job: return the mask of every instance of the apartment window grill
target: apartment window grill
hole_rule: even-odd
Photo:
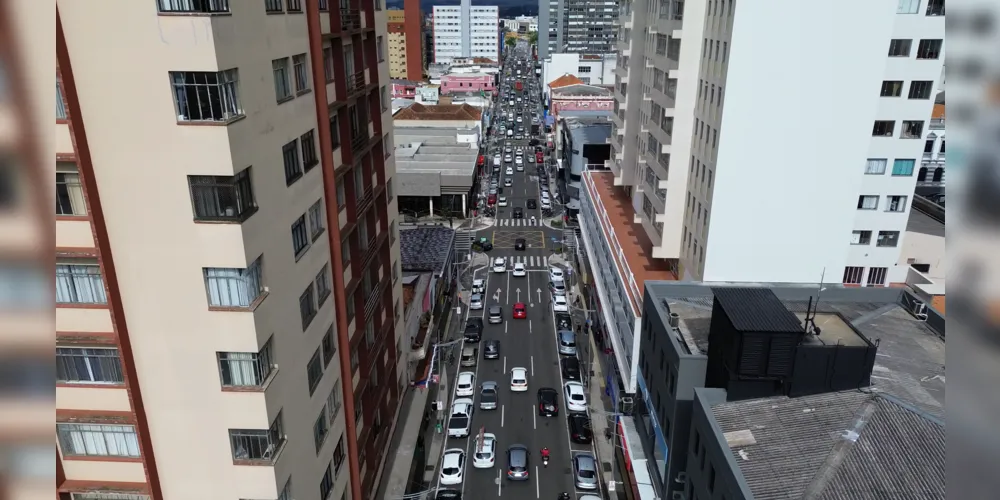
[[[170,13],[205,13],[209,14],[230,13],[229,0],[158,0],[157,3],[159,12]]]
[[[876,243],[876,247],[896,247],[898,243],[899,239],[900,231],[879,231],[877,236]]]
[[[929,0],[927,4],[926,16],[945,16],[945,0]]]
[[[902,129],[900,138],[905,139],[918,139],[922,138],[922,134],[924,123],[921,119],[914,121],[902,121]]]
[[[272,60],[272,67],[275,91],[277,101],[281,101],[291,97],[292,93],[289,78],[289,63],[287,57]]]
[[[916,57],[916,59],[939,59],[944,41],[940,39],[925,39],[919,41]]]
[[[311,396],[322,378],[324,366],[322,362],[322,357],[321,348],[317,348],[307,364],[307,377],[309,392]]]
[[[61,450],[64,455],[71,456],[134,457],[140,457],[140,449],[135,427],[131,425],[81,424],[57,423],[57,433]]]
[[[57,347],[56,354],[57,381],[63,383],[103,384],[114,385],[125,383],[119,353],[116,348],[81,348]]]
[[[852,238],[851,245],[868,245],[871,243],[872,231],[868,230],[860,230],[852,232]]]
[[[899,97],[901,94],[903,85],[903,81],[883,81],[880,93],[880,97]]]
[[[76,166],[72,164],[67,164],[62,163],[57,164],[56,183],[56,214],[67,216],[79,216],[86,215],[86,204],[79,175],[76,170]]]
[[[866,163],[865,174],[870,175],[883,175],[886,171],[887,163],[887,159],[868,159]]]
[[[329,422],[326,413],[326,408],[325,406],[320,409],[320,413],[315,422],[313,430],[314,434],[314,440],[316,452],[319,453],[325,441],[326,436],[329,434]],[[325,499],[326,495],[321,495],[321,498]]]
[[[873,267],[869,269],[867,281],[867,286],[881,286],[885,285],[886,281],[887,274],[888,268],[884,267]]]
[[[332,82],[334,80],[333,63],[333,48],[330,46],[325,46],[323,49],[323,61],[325,81],[328,83]]]
[[[335,112],[333,115],[331,115],[329,120],[330,128],[331,150],[334,151],[340,146],[340,126],[338,116]]]
[[[895,122],[890,120],[878,120],[874,122],[872,135],[879,137],[892,137],[894,133],[894,128]]]
[[[317,310],[314,298],[313,284],[311,281],[310,283],[301,295],[299,300],[301,321],[302,321],[302,328],[304,332],[317,314]]]
[[[369,349],[374,345],[375,341],[375,331],[373,323],[370,320],[365,326],[365,338],[366,345]]]
[[[56,84],[56,119],[67,119],[66,107],[61,88],[61,83],[57,81]]]
[[[296,258],[300,257],[305,251],[308,248],[310,241],[306,224],[305,215],[301,215],[291,226],[291,231],[293,246],[293,252]]]
[[[286,185],[290,185],[297,180],[303,175],[303,170],[302,165],[299,160],[298,143],[297,139],[284,145],[282,149],[282,153],[285,177],[286,177]]]
[[[287,0],[287,12],[302,12],[302,7],[301,0]]]
[[[887,196],[887,201],[886,212],[905,212],[906,206],[907,196],[897,195]]]
[[[344,462],[345,457],[344,444],[343,437],[341,437],[334,451],[333,458],[334,472],[339,473]]]
[[[908,99],[916,99],[925,100],[930,98],[933,88],[933,81],[911,81],[908,93]]]
[[[309,89],[308,68],[306,61],[306,54],[303,53],[292,57],[293,65],[293,70],[295,81],[295,89],[297,93],[301,93]],[[291,10],[291,0],[289,2],[289,10]]]
[[[229,430],[232,453],[235,460],[252,461],[263,461],[272,462],[285,440],[282,424],[282,415],[280,411],[268,430],[238,429]]]
[[[257,209],[252,183],[251,172],[251,166],[232,176],[188,176],[194,214],[196,220],[242,222],[255,213]]]
[[[863,195],[859,196],[859,200],[857,206],[858,210],[873,210],[877,209],[879,200],[879,196],[875,195]]]
[[[239,76],[237,68],[218,72],[171,72],[170,76],[173,88],[178,121],[185,122],[192,121],[226,122],[244,116],[239,93]]]
[[[336,353],[336,349],[334,341],[334,326],[331,324],[321,340],[321,347],[323,355],[323,362],[324,366],[328,366]]]
[[[325,231],[323,216],[322,198],[311,206],[308,211],[308,222],[311,240],[314,241]]]
[[[71,493],[70,500],[150,500],[149,495],[124,493],[102,492],[86,492],[84,493]]]
[[[329,421],[331,426],[336,419],[342,405],[341,390],[339,383],[335,383],[333,388],[327,398],[326,405]]]
[[[888,57],[909,57],[912,44],[912,39],[892,39],[890,42],[890,46],[888,52]]]
[[[262,280],[262,257],[258,257],[251,265],[244,269],[234,268],[204,268],[204,275],[209,304],[215,307],[227,307],[248,308],[264,291]]]
[[[844,284],[861,284],[864,276],[865,267],[847,266],[844,271],[842,282]]]
[[[317,296],[317,303],[322,304],[325,299],[332,293],[329,275],[329,265],[325,264],[316,277],[314,281],[316,286]]]
[[[272,348],[272,342],[270,338],[258,352],[217,352],[222,387],[261,387],[270,375],[273,369]]]
[[[283,12],[283,4],[282,0],[265,0],[265,11],[268,13],[279,13]]]
[[[107,304],[107,299],[100,267],[95,263],[56,263],[56,302],[63,304],[75,303],[80,304]]]
[[[329,11],[329,0],[319,0],[318,3],[319,7],[318,7],[320,11]]]
[[[643,195],[643,201],[642,205],[643,211],[649,221],[653,221],[655,212],[651,202],[647,196]]]

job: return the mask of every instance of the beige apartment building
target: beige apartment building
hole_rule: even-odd
[[[383,0],[203,0],[107,0],[92,2],[57,1],[56,230],[56,481],[59,498],[81,500],[182,498],[312,500],[373,498],[405,385],[405,360],[401,353],[401,285],[393,177],[395,173],[385,42],[386,22]]]

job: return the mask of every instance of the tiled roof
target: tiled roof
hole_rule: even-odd
[[[553,89],[570,85],[582,84],[584,82],[576,76],[567,73],[561,76],[549,83],[549,87]]]
[[[458,105],[448,104],[429,105],[416,103],[399,112],[393,119],[396,120],[481,120],[481,111],[475,107],[467,104],[462,104]]]
[[[933,107],[932,118],[936,119],[941,118],[945,118],[945,104],[935,104]]]

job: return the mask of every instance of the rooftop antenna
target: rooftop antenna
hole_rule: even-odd
[[[825,285],[825,266],[821,273],[821,277],[815,300],[814,302],[811,296],[807,308],[805,322],[806,333],[812,334],[818,336],[821,334],[821,329],[816,325],[815,320],[816,313],[818,312],[818,306],[822,292],[826,290]]]

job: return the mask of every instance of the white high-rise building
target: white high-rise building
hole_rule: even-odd
[[[471,0],[463,0],[459,6],[433,6],[433,45],[434,63],[449,63],[456,58],[487,58],[498,62],[500,57],[500,29],[499,10],[497,6],[471,6]]]

